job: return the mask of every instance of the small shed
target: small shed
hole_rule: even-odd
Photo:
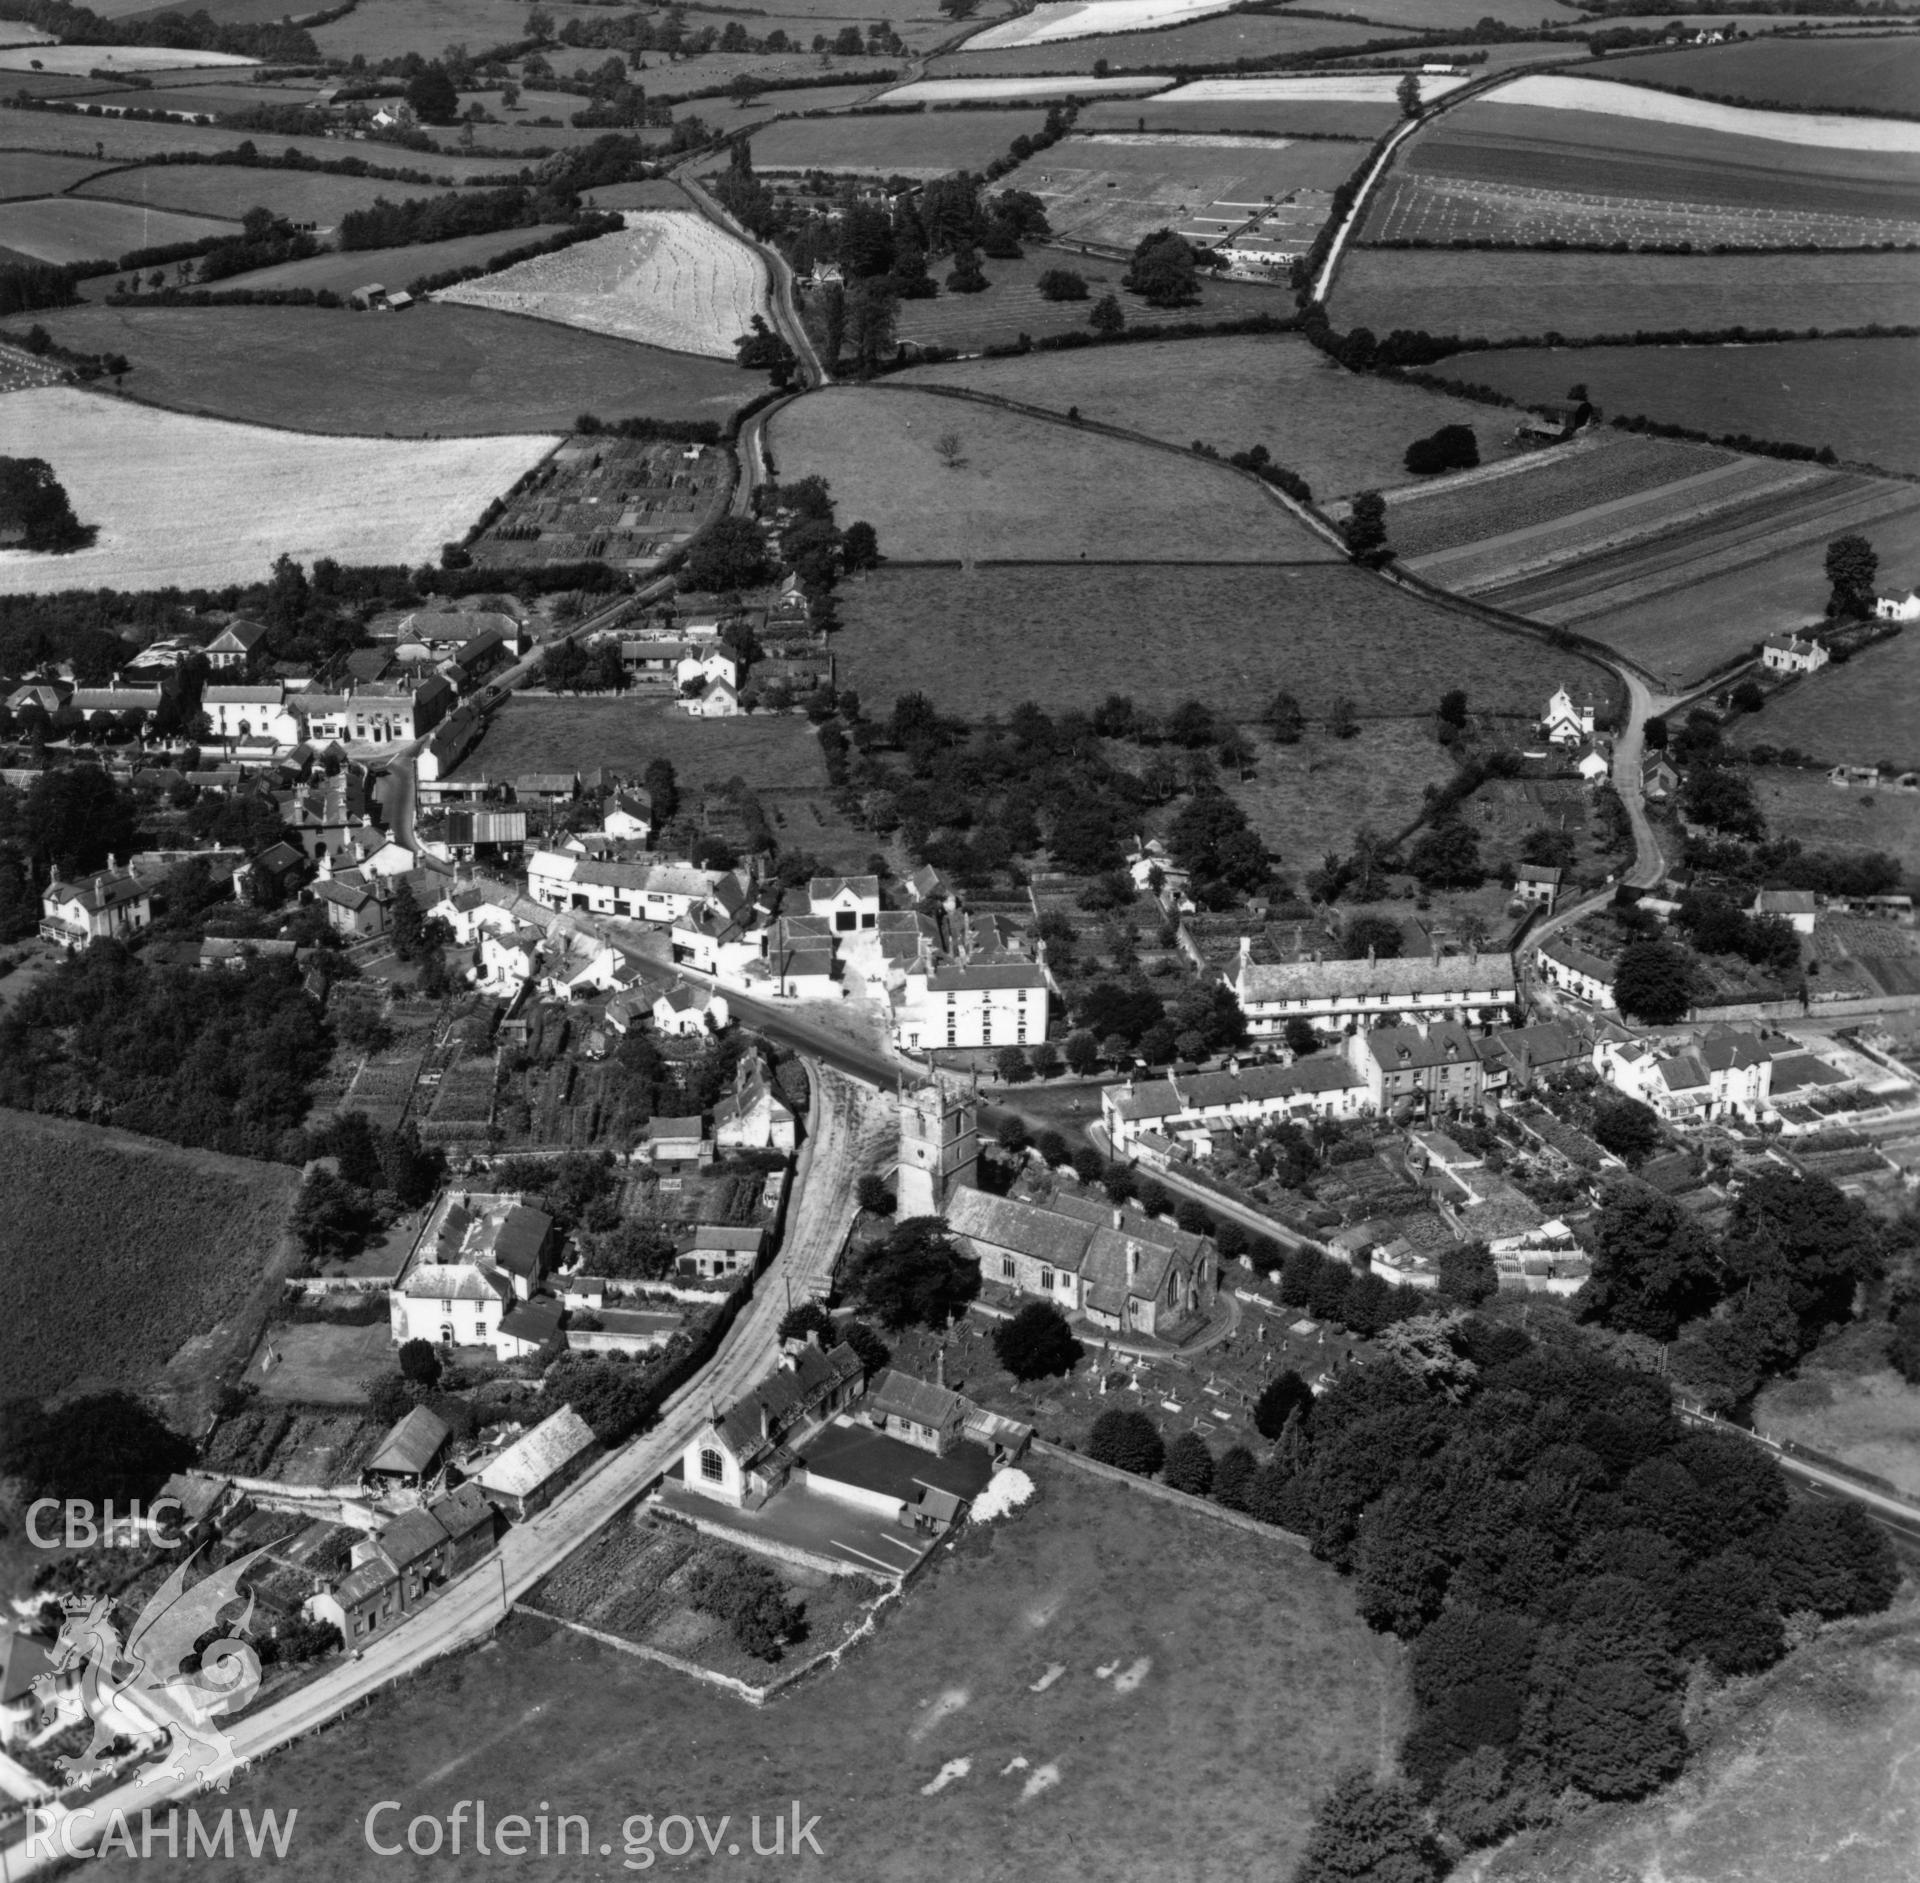
[[[416,1406],[391,1428],[365,1468],[365,1476],[392,1485],[416,1485],[431,1474],[441,1460],[451,1439],[450,1428],[439,1416],[424,1406]]]

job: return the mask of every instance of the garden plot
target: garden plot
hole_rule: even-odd
[[[966,42],[965,50],[973,52],[1032,46],[1094,35],[1152,30],[1227,10],[1236,0],[1061,0],[1042,0],[1031,12],[991,27]]]
[[[680,351],[715,357],[731,357],[737,337],[748,331],[753,316],[768,309],[764,264],[751,248],[691,211],[626,211],[627,229],[441,292],[439,299],[536,317]]]
[[[1655,91],[1619,82],[1553,74],[1526,75],[1494,89],[1485,101],[1494,106],[1571,110],[1810,148],[1884,153],[1920,154],[1920,123],[1797,112],[1762,111]]]
[[[234,224],[125,204],[97,200],[56,197],[0,204],[0,246],[42,262],[59,263],[114,258],[136,249],[189,242],[236,233]]]
[[[952,104],[979,101],[1141,94],[1157,91],[1173,83],[1170,76],[1095,77],[1090,75],[1068,74],[1050,77],[1001,77],[926,79],[915,81],[887,92],[874,102],[882,104]]]
[[[0,48],[0,71],[42,71],[58,74],[88,75],[96,71],[158,72],[204,68],[248,68],[261,63],[253,58],[212,51],[188,51],[165,46],[56,45]]]
[[[1344,143],[1300,143],[1225,134],[1174,136],[1115,131],[1074,137],[1035,155],[1008,179],[1010,185],[1041,196],[1057,240],[1130,250],[1144,233],[1171,226],[1191,240],[1211,244],[1257,234],[1266,243],[1302,251],[1309,247],[1330,210],[1332,193],[1354,169],[1355,152]]]
[[[0,594],[95,588],[217,587],[260,580],[282,552],[306,564],[324,555],[343,562],[414,565],[437,558],[442,543],[460,538],[480,511],[553,447],[549,435],[422,441],[310,436],[187,416],[64,387],[23,391],[7,400],[7,439],[12,452],[46,459],[67,489],[79,518],[100,530],[95,546],[66,556],[0,550]]]

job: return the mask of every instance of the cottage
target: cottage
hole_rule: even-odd
[[[758,1224],[738,1226],[700,1223],[691,1230],[688,1246],[679,1253],[678,1265],[687,1275],[704,1279],[714,1279],[753,1271],[765,1249],[767,1236],[765,1228]]]
[[[651,801],[629,791],[619,791],[611,798],[603,817],[602,827],[605,835],[620,841],[644,844],[650,836],[652,827]]]
[[[939,1456],[949,1452],[959,1443],[970,1408],[968,1400],[947,1388],[889,1368],[876,1378],[856,1411],[868,1424],[907,1444]]]
[[[468,1484],[427,1506],[405,1512],[380,1526],[369,1539],[354,1546],[352,1568],[342,1580],[311,1598],[305,1608],[314,1619],[334,1623],[350,1648],[415,1608],[440,1587],[484,1556],[497,1540],[497,1522],[491,1506],[474,1485]]]
[[[796,1123],[793,1111],[774,1089],[763,1061],[754,1053],[748,1053],[737,1064],[733,1091],[714,1106],[714,1137],[720,1149],[772,1150],[790,1153],[796,1148]]]
[[[16,1626],[0,1628],[0,1748],[18,1747],[37,1735],[43,1710],[73,1722],[85,1717],[79,1689],[84,1666],[77,1660],[58,1673],[45,1643]]]
[[[1667,801],[1678,787],[1680,775],[1662,753],[1652,752],[1643,756],[1641,778],[1643,795],[1651,802],[1658,804]]]
[[[756,1509],[784,1486],[797,1460],[793,1448],[803,1434],[845,1408],[864,1384],[864,1369],[855,1351],[844,1342],[827,1351],[811,1344],[783,1354],[773,1374],[709,1422],[686,1447],[682,1466],[686,1490],[738,1508]]]
[[[476,1472],[473,1480],[491,1503],[510,1518],[521,1522],[541,1510],[587,1468],[599,1446],[591,1429],[571,1405],[564,1406]]]
[[[279,682],[257,685],[214,683],[203,688],[200,708],[209,721],[212,737],[227,741],[261,740],[277,744],[291,744],[303,737],[301,716],[289,707],[287,691]]]
[[[1877,597],[1875,604],[1875,618],[1882,620],[1904,622],[1920,621],[1920,590],[1909,589],[1905,594]]]
[[[1316,1117],[1345,1119],[1363,1114],[1370,1106],[1365,1082],[1340,1055],[1312,1055],[1288,1065],[1231,1066],[1225,1071],[1209,1074],[1168,1073],[1161,1079],[1105,1086],[1101,1093],[1103,1119],[1114,1156],[1123,1159],[1139,1154],[1143,1136],[1152,1135],[1164,1141],[1196,1144],[1215,1129],[1287,1119]]]
[[[1811,936],[1817,927],[1817,902],[1813,891],[1793,889],[1762,889],[1756,896],[1750,912],[1757,917],[1776,917],[1785,921],[1800,935]]]
[[[657,1029],[667,1037],[700,1037],[724,1031],[729,1021],[729,1007],[724,995],[703,987],[679,984],[653,1001],[651,1012]]]
[[[1282,1033],[1288,1020],[1299,1016],[1324,1033],[1422,1016],[1488,1026],[1509,1022],[1519,994],[1512,955],[1503,952],[1445,956],[1261,964],[1252,960],[1251,938],[1243,938],[1238,963],[1224,978],[1234,988],[1254,1038],[1270,1038]]]
[[[642,860],[609,860],[563,851],[537,851],[527,863],[527,894],[546,907],[655,923],[673,924],[706,899],[725,872]]]
[[[39,935],[71,952],[87,947],[97,940],[124,940],[151,927],[152,901],[150,891],[132,871],[120,869],[117,865],[83,880],[54,880],[43,894]]]
[[[696,1115],[682,1118],[654,1118],[643,1127],[641,1140],[635,1155],[657,1164],[685,1164],[711,1161],[712,1149],[706,1139],[703,1119]]]
[[[1762,645],[1763,666],[1770,671],[1791,674],[1812,674],[1828,664],[1831,658],[1830,650],[1818,641],[1796,635],[1766,639]]]
[[[1615,963],[1566,938],[1557,936],[1535,948],[1535,967],[1542,981],[1598,1008],[1611,1011],[1617,1006],[1614,990]]]
[[[561,1333],[564,1315],[561,1303],[549,1295],[536,1295],[532,1299],[510,1306],[502,1317],[494,1339],[495,1355],[503,1361],[528,1358],[540,1352]]]
[[[329,925],[335,932],[358,939],[381,935],[387,930],[389,915],[387,902],[369,886],[358,880],[337,877],[316,882],[309,892],[312,899],[324,906]]]
[[[1522,863],[1515,870],[1514,897],[1518,901],[1550,911],[1558,897],[1563,879],[1563,872],[1557,868]]]
[[[1482,1065],[1482,1090],[1486,1095],[1528,1091],[1540,1074],[1587,1058],[1587,1043],[1570,1027],[1549,1022],[1520,1028],[1500,1029],[1474,1043]]]

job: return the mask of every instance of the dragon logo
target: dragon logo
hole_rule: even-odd
[[[60,1678],[80,1668],[79,1693],[86,1714],[93,1723],[93,1739],[81,1757],[58,1760],[67,1781],[83,1780],[115,1768],[112,1747],[125,1738],[137,1742],[149,1761],[136,1777],[140,1786],[190,1780],[198,1790],[226,1790],[238,1763],[228,1735],[211,1722],[243,1709],[260,1689],[261,1671],[256,1651],[241,1636],[253,1614],[253,1595],[232,1628],[209,1641],[223,1610],[240,1597],[242,1578],[265,1551],[256,1550],[186,1585],[186,1576],[200,1551],[180,1562],[144,1607],[124,1645],[112,1620],[112,1598],[67,1597],[66,1619],[49,1655],[54,1672],[33,1682],[43,1705],[52,1705]],[[185,1667],[198,1645],[198,1667]]]

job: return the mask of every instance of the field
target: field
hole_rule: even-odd
[[[1342,330],[1363,325],[1383,334],[1400,327],[1483,338],[1619,335],[1638,331],[1723,330],[1739,326],[1809,331],[1911,323],[1920,300],[1920,254],[1734,256],[1360,250],[1349,255],[1335,283],[1331,316]],[[1466,379],[1476,378],[1480,356],[1456,361],[1451,369]]]
[[[975,295],[959,295],[944,291],[932,298],[900,303],[896,336],[908,344],[949,346],[969,354],[989,345],[1016,343],[1021,333],[1036,337],[1086,328],[1092,301],[1110,292],[1118,294],[1127,321],[1135,326],[1179,320],[1217,321],[1266,314],[1289,315],[1292,305],[1283,290],[1264,283],[1203,277],[1196,305],[1168,313],[1152,309],[1119,290],[1125,267],[1120,261],[1042,245],[1028,248],[1020,260],[985,259],[989,288]],[[1050,302],[1040,295],[1036,284],[1041,274],[1060,267],[1080,275],[1090,288],[1088,301]],[[1050,355],[1056,362],[1072,356]]]
[[[1775,38],[1635,56],[1619,67],[1620,77],[1630,82],[1689,87],[1700,94],[1815,111],[1843,108],[1911,114],[1920,80],[1920,35],[1831,38],[1820,42]]]
[[[143,401],[187,411],[306,431],[360,435],[428,436],[569,430],[578,414],[724,420],[762,384],[732,364],[643,347],[550,322],[531,322],[472,308],[424,304],[399,315],[368,316],[311,308],[93,308],[48,312],[40,318],[59,341],[83,351],[123,351],[135,366],[126,388]]]
[[[365,1875],[364,1799],[394,1796],[444,1819],[456,1797],[485,1799],[490,1820],[529,1798],[588,1815],[592,1836],[620,1851],[621,1819],[637,1811],[727,1814],[744,1855],[750,1816],[809,1818],[822,1859],[777,1867],[841,1878],[1177,1877],[1192,1883],[1287,1873],[1302,1851],[1312,1808],[1342,1772],[1384,1760],[1407,1712],[1397,1650],[1361,1626],[1339,1577],[1301,1553],[1044,1461],[1031,1465],[1041,1496],[1023,1514],[968,1534],[916,1582],[867,1647],[761,1709],[575,1635],[525,1620],[508,1623],[492,1649],[446,1662],[285,1758],[235,1780],[235,1807],[299,1809],[299,1832],[279,1866],[291,1883]],[[1143,1771],[1161,1778],[1153,1811],[1139,1809]],[[618,1856],[572,1874],[618,1875]],[[653,1860],[652,1848],[634,1845],[625,1861]]]
[[[1044,112],[1028,110],[949,112],[782,120],[756,135],[752,142],[754,164],[762,172],[822,171],[932,178],[960,168],[978,168],[1004,155],[1016,137],[1038,133],[1044,122]]]
[[[1149,32],[1101,30],[1100,25],[1115,8],[1104,3],[1091,9],[1090,36],[1022,43],[999,50],[987,49],[985,36],[928,62],[932,76],[994,75],[1043,71],[1089,71],[1102,58],[1122,70],[1139,67],[1229,68],[1237,61],[1355,46],[1377,35],[1370,29],[1321,18],[1294,18],[1284,14],[1224,13]]]
[[[1099,102],[1081,110],[1075,125],[1082,132],[1117,130],[1191,134],[1309,135],[1368,143],[1380,136],[1398,115],[1392,104],[1315,102],[1310,100],[1221,98],[1167,102],[1174,95],[1164,93],[1148,99]],[[1356,165],[1363,153],[1357,149],[1352,153]]]
[[[1911,155],[1920,154],[1920,124],[1804,112],[1781,112],[1750,110],[1606,80],[1559,74],[1522,76],[1489,94],[1489,109],[1520,107],[1595,114],[1805,148]]]
[[[551,237],[558,229],[543,225],[530,228],[512,228],[403,247],[343,252],[331,251],[238,275],[221,284],[224,289],[328,289],[344,297],[366,283],[380,283],[389,288],[402,288],[414,280],[464,267],[483,265],[500,253]]]
[[[1112,96],[1151,92],[1172,82],[1166,76],[1101,77],[1068,74],[1055,77],[999,77],[924,79],[905,84],[883,94],[876,102],[888,104],[924,103],[931,105],[980,101]]]
[[[1406,480],[1403,457],[1407,444],[1447,423],[1473,426],[1485,462],[1509,455],[1512,424],[1507,414],[1375,377],[1349,375],[1305,341],[1289,336],[1223,338],[940,365],[913,370],[901,383],[954,384],[1060,410],[1077,405],[1084,416],[1183,444],[1198,439],[1227,454],[1264,444],[1275,461],[1305,476],[1321,501]]]
[[[1920,340],[1837,339],[1755,346],[1602,348],[1517,350],[1476,355],[1444,366],[1523,400],[1560,397],[1573,382],[1585,382],[1594,401],[1610,414],[1637,414],[1717,435],[1744,434],[1832,448],[1842,460],[1920,476],[1920,404],[1887,396],[1887,388],[1920,383]]]
[[[239,1310],[277,1249],[299,1175],[295,1169],[166,1145],[122,1132],[0,1110],[0,1161],[10,1176],[6,1263],[12,1304],[0,1334],[0,1372],[10,1393],[40,1396],[84,1388],[146,1385],[160,1373],[178,1348]]]
[[[1896,858],[1911,879],[1920,876],[1920,798],[1909,792],[1834,787],[1821,772],[1768,768],[1753,773],[1757,798],[1771,834],[1798,839],[1806,848],[1859,852],[1882,851]],[[1892,702],[1874,707],[1860,727],[1860,735],[1880,733],[1877,743],[1857,734],[1852,745],[1866,763],[1885,758],[1911,766],[1920,758],[1909,696],[1903,715]],[[1910,932],[1900,931],[1900,942],[1881,951],[1896,957],[1912,939]],[[1903,678],[1913,670],[1909,653],[1905,673],[1882,666],[1882,675]],[[1830,668],[1814,678],[1816,683],[1837,671]],[[1771,716],[1771,707],[1758,718]]]
[[[665,756],[674,766],[684,793],[701,784],[721,785],[737,774],[754,788],[820,788],[826,777],[815,733],[803,718],[784,714],[724,719],[697,719],[666,703],[639,703],[629,698],[531,698],[517,695],[492,717],[478,745],[455,770],[455,777],[502,776],[604,767],[638,778],[653,759]]]
[[[33,198],[57,194],[94,175],[101,167],[95,160],[14,150],[0,152],[0,199]]]
[[[1333,0],[1326,10],[1360,21],[1402,29],[1454,32],[1471,29],[1481,18],[1489,16],[1508,26],[1532,27],[1549,20],[1557,27],[1589,25],[1591,17],[1557,0],[1468,0]]]
[[[116,203],[65,197],[0,203],[0,245],[38,260],[57,263],[117,257],[134,249],[195,241],[232,232],[230,224]]]
[[[525,436],[432,442],[320,437],[185,416],[65,387],[12,394],[7,401],[8,441],[14,452],[48,459],[83,522],[100,526],[96,546],[64,557],[0,550],[0,594],[90,588],[216,587],[259,580],[283,551],[306,564],[323,555],[354,563],[417,563],[436,559],[442,543],[461,537],[481,509],[551,448],[550,436]]]
[[[297,89],[273,86],[209,82],[206,73],[184,75],[194,83],[156,85],[150,93],[136,94],[118,87],[102,100],[148,108],[223,118],[264,106],[306,106],[318,96],[318,86],[310,85]]]
[[[1183,23],[1206,14],[1224,11],[1229,0],[1094,0],[1043,0],[1031,12],[983,31],[965,43],[968,49],[979,51],[1031,46],[1110,33],[1129,34]]]
[[[766,432],[779,477],[790,480],[816,472],[831,480],[839,516],[873,523],[884,555],[896,560],[1080,558],[1169,561],[1324,561],[1335,554],[1249,481],[1201,461],[1077,432],[1067,425],[914,391],[830,388],[783,406],[770,420]],[[950,434],[959,438],[957,461],[949,467],[936,446]],[[1070,490],[1078,497],[1070,506],[1059,501]]]
[[[1332,848],[1346,853],[1360,828],[1390,835],[1419,815],[1425,788],[1441,786],[1453,776],[1456,768],[1432,735],[1431,720],[1398,719],[1366,722],[1352,739],[1341,740],[1316,727],[1293,746],[1279,746],[1256,736],[1257,765],[1251,778],[1225,780],[1228,793],[1239,803],[1282,869],[1297,876]]]
[[[1179,87],[1166,95],[1167,104],[1213,103],[1354,104],[1393,105],[1402,74],[1386,73],[1345,73],[1307,76],[1287,75],[1199,79]],[[1460,77],[1421,76],[1421,96],[1429,103],[1468,82]]]
[[[737,338],[748,331],[752,316],[768,307],[763,263],[749,246],[692,211],[626,211],[626,229],[440,292],[442,300],[531,316],[668,349],[732,360]]]
[[[1911,1585],[1888,1614],[1833,1626],[1817,1641],[1756,1680],[1730,1683],[1688,1727],[1700,1746],[1690,1754],[1688,1774],[1673,1790],[1643,1804],[1592,1809],[1557,1829],[1527,1834],[1490,1857],[1480,1874],[1490,1883],[1610,1883],[1625,1877],[1715,1880],[1824,1877],[1835,1883],[1906,1883],[1912,1874],[1912,1806],[1904,1783],[1920,1722],[1920,1671],[1912,1647],[1920,1606]]]
[[[1029,697],[1053,711],[1092,707],[1114,690],[1162,710],[1189,696],[1249,721],[1281,687],[1294,692],[1309,717],[1325,717],[1338,697],[1351,696],[1364,716],[1428,712],[1444,691],[1462,685],[1482,711],[1534,713],[1560,681],[1613,701],[1620,690],[1609,672],[1523,633],[1507,634],[1343,565],[1261,570],[1161,567],[882,570],[842,586],[844,629],[836,644],[841,679],[872,704],[921,688],[943,709],[971,718],[1000,714]]]
[[[89,74],[93,72],[119,70],[144,73],[219,67],[244,68],[258,66],[257,60],[227,53],[183,51],[161,46],[57,45],[0,49],[0,71],[43,71],[62,74]]]
[[[345,60],[362,53],[370,64],[415,53],[436,59],[449,44],[459,42],[478,49],[515,42],[523,37],[525,9],[513,0],[381,0],[312,30],[323,56]],[[591,14],[580,7],[558,4],[548,9],[557,25]]]
[[[1872,645],[1843,665],[1831,665],[1775,697],[1761,714],[1738,719],[1737,743],[1747,745],[1762,742],[1783,748],[1793,747],[1832,763],[1876,764],[1885,758],[1905,768],[1920,764],[1920,719],[1916,719],[1915,702],[1920,699],[1920,632],[1909,626],[1898,637]],[[1821,780],[1822,802],[1834,810],[1857,801],[1858,794],[1839,792]],[[1879,794],[1879,803],[1893,803],[1888,794]],[[1920,871],[1920,854],[1912,863]]]
[[[1785,142],[1775,127],[1803,121],[1779,112],[1723,111],[1729,122],[1716,127],[1624,117],[1600,108],[1620,99],[1686,105],[1692,102],[1616,84],[1543,78],[1521,78],[1438,119],[1411,138],[1369,217],[1366,236],[1425,240],[1692,242],[1697,247],[1811,244],[1847,246],[1912,239],[1920,161],[1911,151]],[[1537,87],[1565,87],[1597,108],[1544,108],[1506,101]],[[1886,121],[1831,119],[1825,123],[1876,128]]]
[[[1007,186],[1032,192],[1043,200],[1056,241],[1131,250],[1143,235],[1167,226],[1190,238],[1212,242],[1240,232],[1255,233],[1285,249],[1305,251],[1329,214],[1332,194],[1356,167],[1360,153],[1346,143],[1209,136],[1169,137],[1131,132],[1105,132],[1065,139],[1028,160],[1006,179]]]
[[[696,116],[718,134],[728,135],[783,115],[842,110],[865,101],[876,89],[871,83],[775,90],[758,93],[743,106],[727,98],[701,98],[676,108],[676,117]]]
[[[238,221],[252,206],[266,206],[285,219],[331,234],[347,211],[369,207],[377,198],[404,195],[408,188],[388,182],[289,170],[176,164],[115,170],[76,188],[77,195]]]

